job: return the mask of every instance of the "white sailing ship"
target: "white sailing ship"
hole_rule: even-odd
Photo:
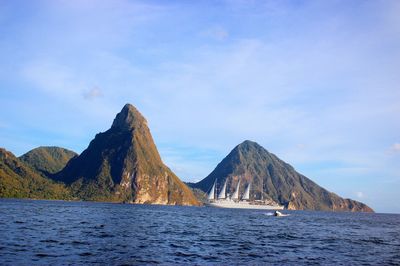
[[[284,209],[284,207],[271,200],[264,200],[261,192],[261,200],[250,200],[250,195],[251,183],[248,183],[242,197],[240,197],[239,189],[240,187],[240,179],[238,182],[235,190],[232,196],[227,195],[226,190],[227,182],[227,178],[224,184],[217,196],[217,192],[216,187],[217,180],[216,179],[208,195],[208,206],[223,208],[253,209],[274,210],[280,210]]]

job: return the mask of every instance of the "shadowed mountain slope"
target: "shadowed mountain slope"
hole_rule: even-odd
[[[273,154],[269,152],[257,143],[250,141],[245,141],[233,149],[206,178],[205,178],[193,186],[199,188],[204,191],[208,191],[216,179],[218,187],[221,187],[227,179],[227,191],[233,191],[239,180],[241,180],[241,192],[250,181],[252,185],[252,197],[259,199],[263,193],[264,198],[269,198],[285,206],[289,209],[302,210],[356,211],[369,212],[373,211],[370,207],[360,202],[349,199],[344,199],[333,193],[321,187],[311,180],[295,171],[293,167],[283,161]]]
[[[69,185],[76,196],[86,200],[93,200],[158,204],[187,205],[200,205],[191,191],[162,161],[155,145],[146,120],[133,105],[127,104],[115,118],[110,129],[105,132],[97,134],[90,143],[87,149],[78,156],[70,160],[64,169],[57,174],[55,178]]]

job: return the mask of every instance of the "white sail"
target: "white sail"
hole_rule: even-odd
[[[208,195],[208,200],[214,200],[215,198],[215,191],[216,181],[215,181]]]
[[[261,178],[261,198],[262,202],[264,199],[263,192],[264,194],[263,190],[264,192],[263,178]]]
[[[232,196],[232,199],[237,200],[239,199],[239,192],[240,180],[239,180],[235,191]]]
[[[226,199],[226,191],[227,179],[226,179],[222,189],[219,194],[218,197],[218,199]]]
[[[244,200],[249,200],[250,198],[250,189],[251,183],[249,183],[246,188],[245,192],[242,198]]]

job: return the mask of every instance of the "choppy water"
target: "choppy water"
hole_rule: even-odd
[[[289,217],[276,217],[267,215],[265,211],[163,206],[132,205],[80,202],[10,200],[0,200],[0,265],[61,264],[77,265],[82,264],[129,265],[146,264],[282,264],[288,265],[313,264],[341,264],[400,265],[400,215],[379,214],[310,212],[291,211]]]

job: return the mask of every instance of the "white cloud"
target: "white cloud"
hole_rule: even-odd
[[[207,4],[163,4],[156,6],[128,1],[68,1],[55,4],[48,3],[23,17],[5,33],[0,44],[3,59],[0,68],[10,73],[21,66],[23,75],[8,79],[4,89],[11,84],[16,100],[7,109],[19,109],[20,115],[3,122],[14,127],[15,121],[29,123],[43,130],[65,132],[81,127],[82,133],[71,136],[70,142],[75,143],[78,136],[90,140],[94,133],[107,128],[115,115],[126,102],[134,104],[147,117],[156,141],[175,149],[174,144],[189,146],[196,152],[204,148],[221,160],[235,145],[246,139],[254,140],[295,166],[312,165],[311,178],[318,175],[347,178],[359,181],[361,177],[382,168],[398,174],[397,156],[382,156],[383,139],[393,139],[400,130],[400,124],[395,124],[400,108],[397,101],[400,97],[398,68],[400,60],[399,40],[398,6],[392,9],[390,2],[356,3],[359,16],[353,16],[354,9],[346,6],[322,2],[303,3],[299,5],[270,2],[264,5],[257,1],[227,2],[211,11]],[[177,147],[175,154],[164,152],[166,160],[182,177],[195,178],[207,175],[218,159],[196,158]],[[0,91],[0,102],[3,107],[8,93]],[[62,126],[54,127],[51,122],[64,118]],[[397,142],[389,149],[392,154],[400,150]],[[92,88],[93,84],[101,84],[101,88]],[[354,195],[354,189],[347,194]]]
[[[356,197],[360,199],[364,198],[365,196],[363,192],[356,192]]]
[[[300,150],[304,150],[306,147],[307,146],[301,143],[300,143],[296,145],[296,148]]]
[[[93,88],[89,90],[84,92],[83,95],[84,99],[89,100],[93,100],[97,98],[102,97],[103,95],[102,91],[97,87],[93,87]]]
[[[400,152],[400,143],[394,143],[391,148],[391,150],[395,151],[396,152]]]

